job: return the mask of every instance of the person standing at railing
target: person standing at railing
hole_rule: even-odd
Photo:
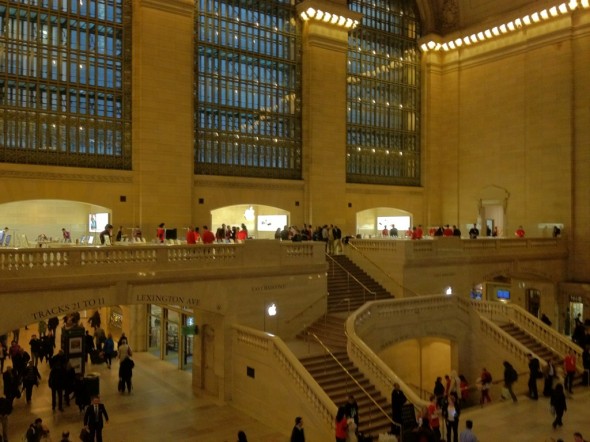
[[[338,410],[335,420],[335,438],[336,442],[346,442],[348,434],[348,422],[344,406],[340,406]]]
[[[292,430],[290,441],[291,442],[305,442],[305,436],[303,426],[303,421],[302,417],[296,417],[295,420],[295,424]]]

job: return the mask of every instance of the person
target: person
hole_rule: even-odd
[[[15,398],[21,398],[21,392],[19,387],[20,381],[18,377],[14,371],[13,367],[8,366],[6,370],[2,375],[3,383],[3,389],[4,395],[8,401],[11,409]]]
[[[120,362],[119,371],[119,392],[124,393],[126,387],[129,394],[131,393],[132,383],[131,378],[132,380],[132,372],[135,365],[131,357],[126,357]]]
[[[453,236],[456,237],[461,237],[461,230],[455,225],[453,225]]]
[[[453,442],[458,442],[458,430],[459,418],[461,410],[460,407],[458,397],[456,392],[451,392],[448,396],[447,400],[443,407],[442,412],[443,417],[446,423],[446,441],[449,442],[451,441],[451,432],[453,435]]]
[[[52,402],[52,410],[55,411],[56,405],[56,395],[57,397],[59,411],[63,411],[63,400],[65,385],[65,379],[66,375],[65,370],[65,365],[55,363],[50,371],[48,383],[51,390]]]
[[[196,244],[196,240],[194,227],[191,224],[187,229],[186,238],[186,242],[188,245],[192,245]]]
[[[540,320],[548,326],[550,327],[552,325],[552,321],[549,318],[545,313],[542,313]]]
[[[0,341],[0,373],[3,373],[4,369],[4,365],[8,352],[8,351],[3,342]]]
[[[473,428],[473,422],[470,420],[466,420],[466,429],[462,431],[459,437],[459,442],[478,442],[478,440],[472,430]]]
[[[481,374],[480,378],[481,386],[481,392],[480,405],[483,406],[486,401],[491,403],[491,398],[489,394],[489,389],[490,391],[492,380],[492,376],[490,372],[484,367]]]
[[[305,436],[303,426],[303,421],[302,417],[296,417],[295,420],[295,424],[292,430],[291,435],[290,442],[305,442]]]
[[[207,225],[204,225],[203,228],[202,240],[203,244],[211,244],[215,242],[215,235],[209,230]]]
[[[351,393],[347,398],[347,402],[344,404],[346,415],[354,421],[355,429],[358,428],[359,418],[358,410],[358,406],[357,402]]]
[[[123,226],[119,226],[116,236],[115,241],[117,242],[121,242],[123,238]]]
[[[2,441],[8,441],[8,418],[12,411],[12,405],[10,401],[5,397],[0,397],[0,422],[2,426]]]
[[[118,341],[117,342],[117,346],[119,346],[123,345],[124,341],[126,341],[129,339],[126,336],[125,332],[122,332],[122,333]]]
[[[528,354],[529,365],[528,363],[529,371],[529,378],[528,383],[529,397],[534,400],[538,400],[537,378],[539,377],[540,371],[540,364],[538,359],[534,357],[532,353]]]
[[[434,385],[433,393],[436,398],[437,403],[438,407],[441,407],[442,401],[442,399],[445,395],[445,388],[442,382],[442,378],[441,377],[437,377],[435,381],[435,387]]]
[[[135,241],[140,241],[142,238],[142,232],[138,225],[133,229],[133,233],[132,234]]]
[[[546,397],[550,397],[552,393],[553,389],[553,381],[556,375],[555,368],[552,360],[547,360],[547,363],[543,370],[544,379],[544,383],[543,394]]]
[[[582,359],[583,367],[584,371],[582,379],[582,385],[586,386],[590,385],[590,345],[585,345],[584,348],[582,355]]]
[[[23,380],[23,385],[25,389],[26,394],[26,398],[27,404],[31,404],[33,386],[38,386],[41,376],[38,370],[34,365],[33,361],[29,361],[28,365],[24,371]]]
[[[165,223],[160,223],[158,226],[156,233],[156,236],[157,242],[162,243],[166,242],[165,241]]]
[[[525,230],[524,230],[522,225],[520,225],[515,232],[515,236],[518,238],[524,238],[525,236]]]
[[[517,398],[513,390],[513,384],[518,380],[518,375],[516,371],[512,365],[509,362],[505,361],[503,362],[504,368],[504,386],[515,404],[517,402]]]
[[[408,401],[404,393],[400,388],[399,383],[394,383],[394,386],[391,395],[392,419],[394,422],[400,425],[402,424],[402,415],[403,405]],[[392,434],[399,434],[400,427],[397,425],[392,425]]]
[[[108,237],[108,243],[111,244],[112,242],[112,234],[113,226],[110,224],[106,224],[104,229],[99,235],[101,245],[105,245],[106,242]]]
[[[555,430],[558,426],[563,426],[562,418],[564,413],[567,409],[566,399],[564,391],[564,387],[562,384],[558,384],[555,388],[551,396],[550,403],[551,407],[555,414],[555,418],[552,425]]]
[[[119,362],[121,362],[126,358],[132,356],[132,351],[128,343],[127,344],[127,339],[123,339],[118,347],[118,356]]]
[[[335,421],[335,438],[336,442],[346,442],[347,437],[348,433],[348,424],[347,417],[345,412],[345,408],[342,406],[338,409]]]
[[[90,354],[94,351],[95,347],[94,343],[94,339],[92,335],[91,336],[88,330],[86,330],[85,333],[85,343],[86,359],[86,363],[87,361],[88,363]]]
[[[564,359],[564,366],[565,376],[564,387],[570,394],[573,393],[573,383],[576,372],[576,357],[573,349],[570,349]]]
[[[426,409],[426,413],[428,424],[434,435],[435,441],[439,442],[441,438],[440,425],[439,412],[439,408],[437,404],[437,399],[434,394],[430,396],[430,402]]]
[[[248,442],[247,439],[247,437],[244,431],[239,431],[237,435],[238,437],[237,442]]]
[[[495,225],[492,231],[492,237],[498,237],[499,235],[498,227],[496,226]]]
[[[39,357],[41,354],[41,340],[37,338],[37,335],[33,334],[29,342],[29,346],[31,347],[31,357],[33,358],[33,362],[36,368],[39,363]]]
[[[389,231],[389,236],[393,238],[398,238],[398,230],[395,226],[395,224],[392,224],[391,228]]]
[[[69,243],[71,242],[71,235],[69,231],[68,231],[64,228],[62,228],[62,234],[64,242]]]
[[[84,417],[84,424],[90,432],[90,441],[102,442],[102,432],[104,424],[108,423],[109,419],[107,411],[104,405],[100,401],[100,396],[94,396],[91,405],[87,407]]]
[[[64,431],[63,433],[62,431],[62,436],[60,442],[70,442],[69,435],[70,437],[70,435],[69,431]]]
[[[475,223],[473,226],[469,231],[469,238],[472,239],[477,239],[477,238],[479,235],[479,231]]]
[[[553,228],[553,238],[556,238],[560,237],[561,233],[561,230],[556,224]]]
[[[469,384],[465,376],[461,374],[459,377],[460,382],[459,385],[460,394],[461,402],[464,405],[467,401],[469,397]]]
[[[26,442],[39,442],[43,436],[47,435],[50,432],[43,426],[43,422],[41,418],[36,418],[34,422],[30,424],[25,435]]]
[[[579,432],[575,432],[574,435],[574,442],[586,442],[581,433]]]
[[[111,369],[112,358],[114,354],[115,350],[114,349],[114,341],[111,333],[109,333],[106,340],[104,341],[103,348],[104,356],[108,369]]]

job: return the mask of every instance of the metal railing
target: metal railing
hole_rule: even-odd
[[[346,273],[347,277],[347,289],[350,293],[350,281],[351,279],[358,285],[363,289],[363,301],[366,302],[367,300],[366,294],[369,293],[374,298],[371,300],[376,300],[377,294],[375,291],[373,291],[367,287],[331,256],[327,254],[325,255],[329,258],[332,265],[331,271],[333,277],[335,274],[335,267],[336,265]]]
[[[318,336],[313,333],[310,333],[319,344],[324,350],[339,366],[342,370],[374,405],[380,415],[384,416],[391,425],[399,428],[399,442],[403,442],[403,436],[402,425],[392,420],[388,413],[377,403],[373,397],[358,381],[350,372],[321,340]],[[372,421],[372,416],[369,412],[369,426]]]
[[[397,281],[393,276],[383,269],[381,265],[376,263],[354,244],[350,242],[347,245],[373,266],[377,270],[388,280],[392,282],[394,285],[399,287],[403,293],[404,297],[408,294],[415,298],[420,295]]]

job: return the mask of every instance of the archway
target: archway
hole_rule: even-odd
[[[27,200],[8,203],[0,205],[3,227],[8,226],[13,238],[12,245],[21,246],[26,246],[33,242],[39,237],[44,237],[49,241],[58,241],[63,239],[62,228],[68,230],[73,241],[87,235],[102,231],[105,224],[111,222],[112,216],[109,208],[85,202],[64,200],[45,199]]]
[[[412,214],[404,210],[390,207],[378,207],[357,212],[356,217],[356,232],[363,237],[381,237],[384,229],[390,230],[393,224],[398,229],[400,237],[409,229],[412,224]]]
[[[444,377],[445,374],[449,374],[452,368],[456,368],[452,360],[452,342],[447,339],[435,337],[422,337],[399,342],[384,349],[378,355],[402,380],[422,397],[431,392],[435,381],[438,376]]]
[[[254,204],[241,204],[229,206],[219,208],[211,211],[212,224],[211,229],[214,231],[223,224],[231,226],[240,226],[243,224],[247,227],[249,237],[260,239],[274,239],[275,232],[278,228],[283,229],[284,225],[289,225],[290,212],[280,208],[270,206]]]

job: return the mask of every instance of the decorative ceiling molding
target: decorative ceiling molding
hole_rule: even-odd
[[[114,175],[107,175],[62,173],[44,172],[8,170],[0,170],[0,178],[7,179],[45,180],[80,181],[86,181],[112,183],[132,183],[133,181],[132,176]]]

